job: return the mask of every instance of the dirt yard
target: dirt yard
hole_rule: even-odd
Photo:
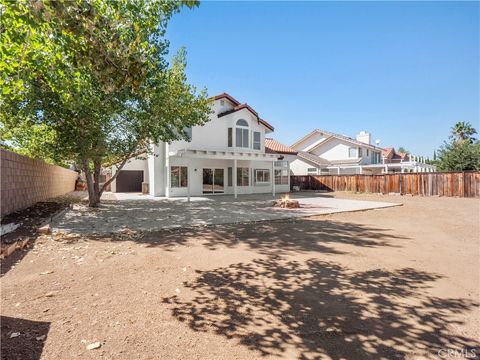
[[[139,234],[124,233],[113,239],[104,237],[40,236],[32,249],[13,255],[2,264],[1,294],[2,302],[2,359],[274,359],[440,359],[446,354],[479,354],[480,314],[480,266],[479,200],[467,199],[333,194],[337,197],[404,203],[400,207],[297,219],[240,225],[220,225],[187,230]],[[96,343],[97,349],[87,350],[87,346]]]

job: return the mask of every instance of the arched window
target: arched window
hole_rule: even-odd
[[[236,123],[236,147],[240,147],[247,148],[249,147],[249,131],[248,126],[249,126],[247,121],[243,119],[239,119]]]
[[[239,119],[236,123],[237,126],[241,126],[248,127],[248,123],[247,121],[243,119]]]

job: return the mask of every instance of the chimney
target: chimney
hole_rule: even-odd
[[[363,143],[370,145],[371,143],[371,134],[365,131],[361,131],[360,133],[356,135],[356,140]]]

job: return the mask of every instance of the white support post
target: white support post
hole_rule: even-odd
[[[233,177],[232,182],[234,190],[234,197],[236,200],[237,196],[237,161],[238,160],[234,159],[233,169],[232,173]]]
[[[288,163],[287,170],[288,186],[289,192],[291,188],[290,183],[290,166],[288,162],[287,165]],[[321,169],[319,169],[320,174],[321,176]],[[282,171],[283,173],[283,168]]]
[[[165,195],[168,199],[170,196],[170,174],[171,168],[170,170],[169,155],[169,145],[166,141],[165,144],[165,171],[166,176],[165,183]]]
[[[190,203],[191,199],[190,182],[191,184],[190,178],[191,180],[190,172],[190,168],[188,165],[187,170],[187,188],[188,202]]]
[[[271,175],[272,189],[272,196],[275,197],[275,170],[274,163],[275,165],[275,160],[273,160],[272,163],[272,171]]]

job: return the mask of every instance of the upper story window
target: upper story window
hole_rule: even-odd
[[[357,148],[351,147],[349,149],[349,157],[352,158],[356,158],[358,153],[358,152]]]
[[[362,157],[363,155],[362,148],[358,148],[358,157]]]
[[[192,127],[184,127],[183,131],[185,132],[188,137],[188,141],[191,141],[192,139]]]
[[[240,147],[247,148],[249,147],[249,134],[248,123],[247,121],[243,119],[239,119],[236,123],[236,128],[235,132],[236,136],[236,147]]]
[[[253,132],[253,149],[258,150],[262,149],[261,148],[261,136],[260,132]]]

